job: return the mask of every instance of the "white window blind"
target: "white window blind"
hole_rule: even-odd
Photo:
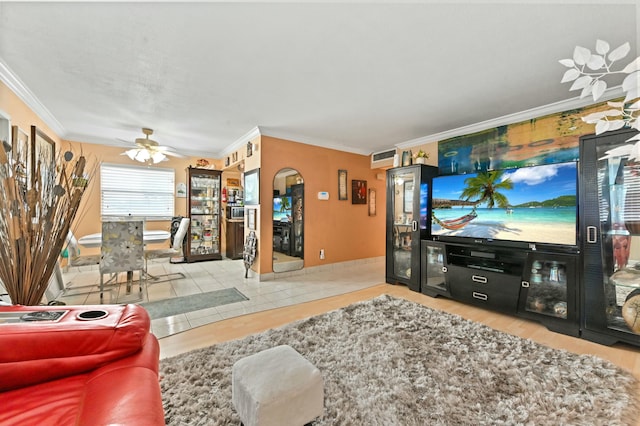
[[[174,206],[175,170],[171,169],[109,164],[102,164],[100,168],[101,192],[101,213],[102,217],[117,216],[130,216],[143,217],[147,219],[167,220],[174,216]]]

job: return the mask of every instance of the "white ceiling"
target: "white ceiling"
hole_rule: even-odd
[[[576,44],[593,49],[597,38],[608,41],[613,48],[629,40],[632,46],[629,61],[637,56],[639,1],[521,1],[360,1],[334,2],[283,1],[170,3],[166,2],[0,2],[0,78],[28,101],[61,138],[91,143],[118,144],[117,138],[132,140],[142,136],[141,127],[153,127],[155,140],[187,154],[221,158],[244,143],[259,129],[260,133],[363,154],[464,132],[470,126],[550,104],[560,112],[565,101],[578,95],[559,82],[565,69],[557,60],[571,57]]]

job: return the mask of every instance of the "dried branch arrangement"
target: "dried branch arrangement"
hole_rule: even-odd
[[[3,146],[0,151],[0,278],[13,304],[30,305],[37,305],[41,302],[49,281],[56,267],[56,262],[65,243],[67,235],[79,207],[82,197],[97,166],[95,161],[87,165],[87,160],[81,153],[77,157],[71,150],[57,153],[54,159],[36,158],[33,177],[25,176],[24,171],[17,163],[11,160],[11,153]]]

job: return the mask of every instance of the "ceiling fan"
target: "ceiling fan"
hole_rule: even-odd
[[[157,142],[148,137],[153,134],[153,130],[149,128],[142,128],[142,132],[145,134],[145,138],[135,138],[135,145],[137,146],[124,152],[120,155],[127,155],[130,159],[149,164],[155,164],[167,160],[167,155],[177,157],[183,158],[184,156],[174,151],[172,147],[159,145]]]

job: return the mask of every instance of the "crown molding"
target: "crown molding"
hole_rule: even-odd
[[[291,141],[340,151],[364,155],[369,155],[370,151],[368,150],[356,148],[336,143],[335,141],[317,139],[284,131],[280,131],[268,128],[260,127],[262,135],[268,136]]]
[[[0,80],[5,84],[36,114],[61,138],[64,139],[66,135],[66,129],[55,117],[39,100],[6,64],[0,57]]]
[[[220,152],[219,157],[223,158],[241,148],[242,147],[246,146],[247,142],[248,142],[262,135],[260,128],[256,126],[239,138],[237,139],[223,150]]]
[[[529,120],[542,117],[548,115],[589,106],[594,104],[593,100],[589,97],[581,99],[578,97],[565,100],[519,112],[488,120],[446,131],[410,140],[394,145],[398,148],[408,148],[429,143],[445,140],[451,138],[475,133],[497,127]],[[617,86],[606,90],[602,98],[602,102],[623,96],[623,92],[621,86]]]

